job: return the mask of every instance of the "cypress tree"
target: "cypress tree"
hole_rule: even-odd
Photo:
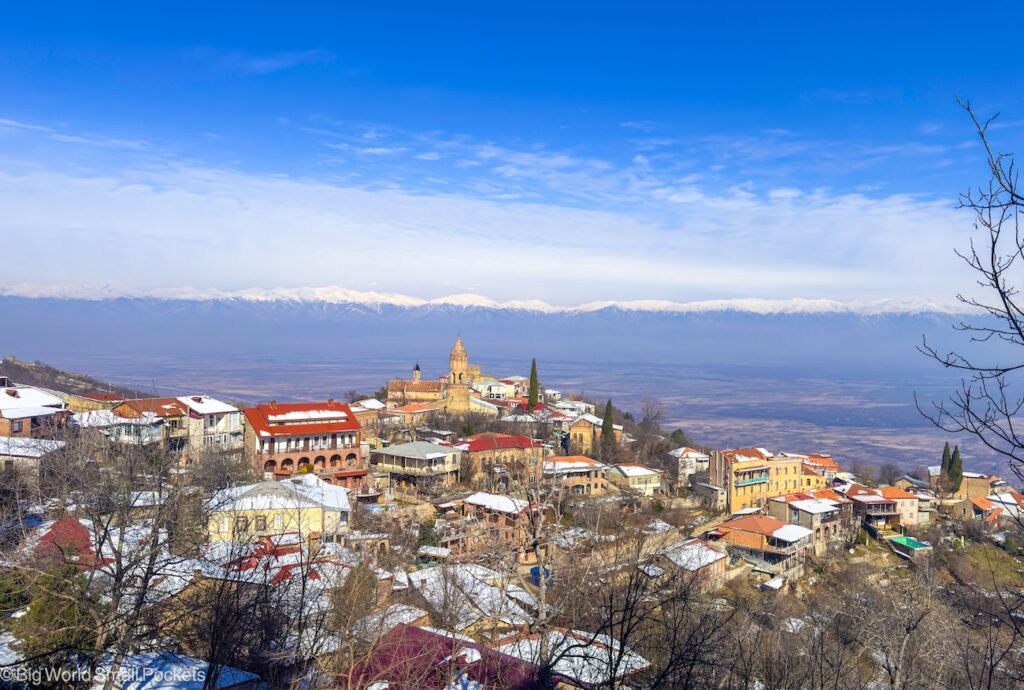
[[[611,448],[615,444],[614,429],[613,407],[610,398],[606,404],[602,425],[601,444],[603,449]]]
[[[539,395],[539,385],[536,358],[532,360],[529,385],[528,400],[528,409],[531,411],[537,407]]]
[[[954,449],[952,455],[949,468],[949,484],[951,492],[957,492],[961,486],[963,475],[963,469],[961,456],[958,444]]]
[[[943,452],[940,473],[940,480],[944,482],[948,480],[951,460],[951,450],[948,441],[945,444]]]

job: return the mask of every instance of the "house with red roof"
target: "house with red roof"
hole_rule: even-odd
[[[770,499],[768,503],[768,514],[784,522],[801,526],[811,530],[811,544],[815,555],[821,555],[831,548],[840,548],[846,545],[853,535],[852,504],[848,499],[838,495],[830,497],[822,491],[822,495],[815,495],[819,492],[798,492]]]
[[[274,401],[243,410],[246,423],[244,449],[247,457],[251,458],[259,471],[270,477],[285,477],[300,471],[314,471],[326,481],[348,488],[360,488],[366,483],[368,471],[362,448],[362,426],[348,405],[330,399],[324,402],[280,403]]]
[[[773,517],[757,514],[751,514],[731,519],[722,523],[708,533],[707,538],[713,541],[724,541],[734,550],[742,555],[754,558],[771,566],[775,566],[782,572],[801,563],[812,547],[811,541],[812,531],[799,525],[788,523]]]
[[[977,496],[962,500],[951,507],[950,511],[953,516],[963,520],[979,520],[988,526],[994,526],[1004,512],[1003,507],[986,497]]]
[[[488,485],[507,486],[509,473],[525,478],[528,473],[538,474],[543,460],[550,452],[541,442],[526,436],[487,432],[469,437],[454,445],[463,451],[463,458],[468,459],[469,476],[463,477],[463,481],[478,482],[485,481]]]
[[[1011,518],[1018,519],[1024,517],[1024,495],[1015,490],[1011,490],[1003,493],[990,495],[986,498],[996,506],[1002,508],[1003,514]]]
[[[917,495],[895,486],[886,486],[879,489],[880,494],[885,498],[895,501],[900,523],[903,527],[913,527],[919,525],[919,510],[920,500]]]
[[[448,690],[454,688],[501,688],[509,690],[526,690],[537,687],[537,668],[533,663],[486,647],[467,638],[442,631],[430,630],[401,623],[394,627],[374,644],[368,654],[364,655],[352,668],[342,672],[342,678],[351,679],[352,687],[398,690]],[[556,675],[555,682],[563,680]]]

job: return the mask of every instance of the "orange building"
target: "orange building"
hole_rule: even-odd
[[[347,404],[329,400],[324,402],[300,403],[272,403],[244,409],[246,428],[244,445],[247,457],[251,458],[259,471],[276,476],[287,476],[306,467],[333,483],[352,488],[362,487],[368,473],[366,460],[361,452],[362,434],[361,425]]]

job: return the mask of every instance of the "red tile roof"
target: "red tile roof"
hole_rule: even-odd
[[[832,458],[830,455],[812,454],[807,454],[803,465],[808,465],[812,468],[820,471],[839,472],[841,468]]]
[[[344,675],[353,679],[355,687],[368,687],[375,682],[386,682],[388,690],[421,690],[425,688],[440,688],[459,687],[459,682],[451,683],[450,669],[456,666],[465,673],[466,679],[473,687],[504,688],[511,690],[524,690],[537,687],[537,668],[532,664],[501,653],[476,643],[464,641],[453,636],[437,633],[401,623],[379,639],[369,653],[360,658],[352,669],[345,671]],[[557,673],[554,680],[563,680]]]
[[[729,462],[733,462],[737,461],[739,456],[747,459],[768,460],[773,456],[765,453],[763,449],[755,448],[741,448],[723,451],[722,454]]]
[[[982,497],[975,497],[970,499],[973,505],[983,511],[987,511],[991,510],[995,507],[993,503],[986,498]]]
[[[561,464],[566,463],[581,463],[590,465],[596,467],[603,467],[604,465],[598,461],[588,457],[580,455],[573,456],[554,456],[546,459],[545,463]]]
[[[811,498],[826,499],[830,499],[839,503],[849,503],[849,499],[835,491],[831,489],[817,489],[806,492]]]
[[[475,435],[468,438],[468,452],[488,451],[504,449],[527,449],[540,447],[541,444],[527,437],[488,432]]]
[[[348,405],[331,400],[323,402],[301,403],[272,403],[244,409],[247,423],[261,436],[322,435],[326,434],[361,430],[361,425]],[[271,419],[288,415],[287,419]]]
[[[147,412],[152,413],[161,418],[173,417],[188,416],[189,412],[188,407],[176,398],[152,398],[127,400],[122,403],[122,407],[126,407],[135,412],[140,416]]]
[[[434,381],[429,380],[425,381],[415,382],[404,379],[394,379],[388,382],[387,388],[388,392],[393,392],[412,393],[416,392],[421,393],[439,393],[443,391],[444,383],[438,380]]]
[[[431,411],[437,409],[431,405],[419,403],[410,403],[405,405],[392,408],[391,412],[406,413],[418,413]]]
[[[719,525],[719,529],[741,531],[759,534],[766,536],[771,536],[774,532],[787,524],[787,523],[772,517],[761,515],[749,515],[729,520]]]
[[[884,498],[897,500],[912,499],[918,499],[918,496],[917,496],[897,487],[890,487],[881,487],[881,494]]]

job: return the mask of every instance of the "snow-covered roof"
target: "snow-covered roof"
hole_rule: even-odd
[[[32,458],[38,458],[62,448],[66,445],[64,441],[25,437],[8,437],[0,436],[0,456]]]
[[[688,447],[681,447],[669,451],[669,454],[677,458],[685,457],[709,459],[709,455]]]
[[[509,625],[518,626],[528,624],[530,617],[520,604],[535,605],[531,594],[496,571],[476,564],[455,564],[436,567],[409,573],[410,584],[435,608],[446,611],[456,623],[456,632],[464,630],[483,618],[497,620]]]
[[[477,492],[464,499],[464,503],[472,505],[479,506],[492,511],[515,515],[519,514],[529,506],[529,502],[509,496],[492,494],[484,492]]]
[[[416,441],[414,442],[404,443],[373,451],[375,453],[395,457],[402,457],[420,459],[435,459],[442,458],[453,453],[460,453],[461,451],[451,447],[443,447],[436,444],[425,441]]]
[[[805,512],[815,514],[821,514],[831,512],[837,510],[837,502],[827,499],[807,499],[790,502],[789,505]]]
[[[152,652],[124,656],[120,669],[114,676],[113,688],[117,690],[201,690],[205,689],[209,665],[206,661],[170,652]],[[229,666],[223,666],[218,671],[216,682],[211,686],[216,690],[222,690],[246,684],[262,683],[258,675]],[[108,657],[102,661],[94,676],[97,680],[91,685],[94,690],[102,689],[111,672],[111,659]]]
[[[218,492],[211,498],[210,506],[213,511],[241,511],[252,510],[293,509],[306,505],[318,506],[330,511],[348,512],[350,508],[348,497],[349,490],[326,482],[313,474],[299,474],[280,481],[268,481],[228,488]]]
[[[537,417],[529,414],[515,414],[513,415],[507,415],[501,418],[501,422],[522,423],[536,423],[539,421]]]
[[[607,466],[595,460],[582,456],[565,456],[561,457],[555,456],[545,460],[543,464],[543,472],[547,474],[558,474],[575,472],[580,471],[597,471],[607,469]]]
[[[475,407],[493,412],[498,412],[498,407],[492,403],[486,401],[475,397],[470,397],[469,400],[470,407]]]
[[[234,412],[238,412],[238,408],[211,397],[203,395],[198,395],[194,396],[186,396],[178,397],[177,399],[198,414],[205,415],[221,414]]]
[[[35,387],[29,386],[9,386],[0,388],[0,416],[11,418],[11,414],[23,415],[23,409],[36,409],[45,408],[49,414],[56,410],[65,409],[66,405],[62,399]]]
[[[352,405],[360,407],[367,410],[380,410],[386,408],[386,404],[374,398],[367,398],[352,403]]]
[[[553,630],[547,635],[550,654],[555,660],[553,670],[556,674],[569,678],[586,687],[599,687],[611,684],[613,672],[616,678],[622,678],[649,667],[650,663],[627,647],[623,649],[619,642],[610,636],[574,630],[566,631]],[[496,651],[533,663],[539,663],[542,641],[538,634],[533,634],[497,647]],[[613,667],[609,661],[617,657],[618,664]]]
[[[347,419],[347,415],[341,411],[330,409],[308,409],[310,410],[292,411],[274,414],[268,414],[266,417],[269,423],[277,423],[312,420],[322,420]]]
[[[603,419],[596,416],[592,414],[586,413],[587,414],[580,415],[574,422],[581,419],[585,420],[591,424],[599,427],[603,425]],[[617,424],[613,424],[613,428],[617,430],[621,430],[623,429],[622,425]]]
[[[641,573],[642,572],[650,577],[660,577],[665,574],[665,570],[653,564],[646,564],[640,566]]]
[[[613,469],[617,470],[627,477],[660,476],[663,472],[643,465],[632,463],[624,463],[622,464],[614,465]]]
[[[686,570],[693,572],[724,558],[724,554],[709,547],[699,539],[690,539],[681,543],[665,548],[662,552],[664,556],[677,566]]]
[[[772,534],[773,537],[788,542],[795,542],[812,534],[812,530],[796,525],[788,524],[775,530]]]
[[[418,556],[434,558],[449,558],[452,554],[451,549],[436,546],[425,545],[418,547],[417,554]]]

